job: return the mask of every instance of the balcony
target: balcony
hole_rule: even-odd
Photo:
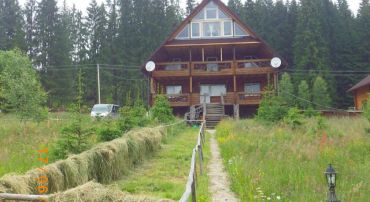
[[[245,75],[264,74],[271,73],[275,70],[271,67],[270,63],[270,59],[254,59],[250,60],[238,60],[236,63],[236,74],[241,75]]]
[[[160,63],[156,64],[156,69],[153,73],[153,76],[156,77],[174,77],[189,76],[190,74],[189,63],[187,62],[171,62],[167,63]]]
[[[261,93],[248,93],[242,92],[237,94],[237,103],[243,105],[256,105],[260,104],[262,97]]]
[[[224,62],[194,62],[192,66],[192,75],[197,76],[209,76],[213,75],[214,76],[233,75],[232,62],[228,61]]]
[[[171,107],[178,107],[185,106],[189,106],[190,104],[189,100],[190,96],[189,94],[167,94],[163,96],[166,96],[169,102]],[[153,97],[153,102],[155,98],[155,94]]]

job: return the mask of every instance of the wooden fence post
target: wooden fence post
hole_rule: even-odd
[[[196,171],[197,173],[196,162],[196,157],[195,155],[194,162],[194,166],[193,179],[192,188],[191,186],[192,192],[191,190],[192,194],[192,202],[196,202],[196,184],[197,178]]]
[[[204,174],[203,173],[203,154],[201,145],[198,145],[198,151],[199,157],[200,175]]]

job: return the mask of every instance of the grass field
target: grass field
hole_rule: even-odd
[[[190,163],[192,150],[195,146],[199,129],[189,128],[182,128],[168,137],[163,145],[161,150],[151,159],[145,162],[119,181],[115,182],[123,191],[141,195],[147,195],[176,200],[180,199],[185,189],[185,187],[190,168]],[[197,201],[210,201],[208,190],[208,179],[206,174],[198,177],[197,192],[198,190]],[[204,153],[205,157],[205,162],[204,169],[206,169],[206,164],[208,161],[210,152],[208,146],[206,145]]]
[[[370,135],[364,131],[370,124],[362,118],[333,118],[326,120],[327,129],[317,130],[317,119],[305,120],[305,124],[297,129],[293,129],[283,124],[271,126],[262,125],[253,120],[231,121],[224,121],[217,128],[217,136],[226,168],[231,178],[232,188],[238,195],[242,201],[277,201],[308,202],[326,201],[327,184],[323,174],[330,162],[339,174],[336,189],[338,198],[342,201],[368,202],[370,197]]]
[[[31,168],[43,165],[38,159],[38,150],[47,148],[50,149],[50,144],[54,142],[59,137],[61,128],[68,123],[68,114],[62,113],[49,113],[49,119],[40,123],[30,121],[22,122],[12,115],[0,115],[0,143],[1,147],[0,152],[0,177],[7,173],[13,172],[18,173],[23,173]],[[83,123],[91,125],[91,120],[87,115]],[[95,141],[93,137],[92,141]]]

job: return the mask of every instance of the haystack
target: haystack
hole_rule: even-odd
[[[87,183],[88,181],[95,180],[100,183],[108,183],[127,173],[134,165],[139,163],[144,159],[153,155],[160,147],[162,139],[165,133],[164,128],[143,128],[128,133],[121,138],[116,139],[110,142],[102,143],[89,150],[77,155],[71,156],[65,160],[61,160],[46,166],[42,169],[34,169],[29,171],[23,175],[18,175],[10,174],[6,175],[0,179],[0,192],[30,194],[38,194],[37,188],[40,184],[35,180],[41,176],[47,176],[49,193],[60,192]]]
[[[172,200],[162,199],[158,199],[146,196],[136,196],[121,192],[118,188],[112,186],[106,187],[98,183],[94,182],[88,182],[88,183],[66,191],[61,193],[57,193],[50,196],[49,199],[50,202],[72,202],[70,201],[79,202],[169,202]]]

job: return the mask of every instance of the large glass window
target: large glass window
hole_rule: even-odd
[[[232,27],[233,27],[232,25],[232,21],[224,21],[223,26],[224,24],[224,36],[232,36]]]
[[[234,31],[236,37],[237,36],[247,36],[246,32],[240,27],[241,26],[236,23],[234,23],[235,27],[235,33]]]
[[[245,93],[249,93],[254,94],[252,93],[259,94],[261,92],[261,88],[260,83],[246,83],[244,87],[244,89]]]
[[[196,20],[200,20],[204,19],[204,10],[202,10],[193,18]]]
[[[220,22],[204,22],[203,25],[203,36],[206,37],[216,37],[221,35],[221,29]]]
[[[192,19],[190,24],[187,26],[178,34],[177,39],[185,39],[194,38],[196,39],[201,38],[224,37],[226,38],[231,37],[235,37],[248,36],[249,34],[238,24],[232,20],[232,18],[223,11],[211,0],[210,3],[206,5],[204,9],[203,9]]]
[[[206,9],[206,19],[216,19],[217,17],[217,10],[216,8],[212,8],[210,9]]]
[[[192,26],[192,30],[191,33],[192,31],[192,36],[193,38],[197,38],[200,37],[200,23],[198,22],[193,22],[191,28]]]
[[[166,93],[172,95],[182,94],[182,86],[178,85],[169,85],[171,86],[166,86]]]
[[[184,29],[179,33],[177,37],[178,39],[182,39],[189,38],[189,25],[186,25]]]

